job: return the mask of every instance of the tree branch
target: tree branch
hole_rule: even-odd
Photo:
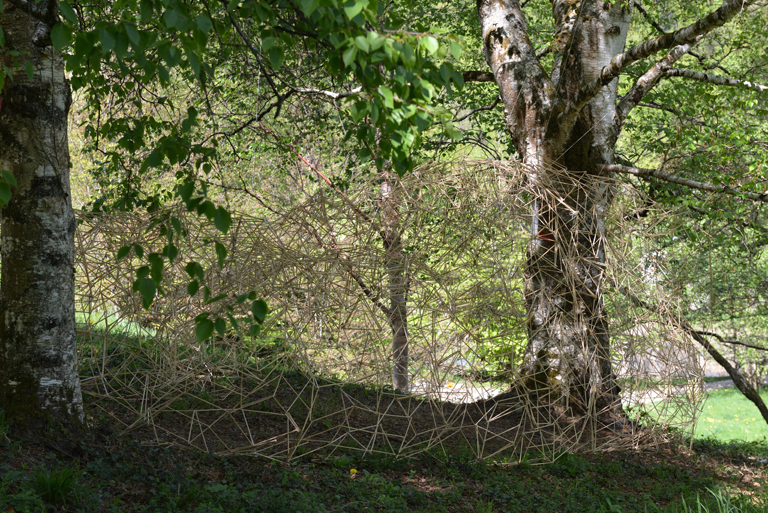
[[[495,84],[495,79],[493,73],[481,71],[462,71],[462,75],[464,82],[494,82]]]
[[[704,336],[690,326],[686,320],[663,311],[661,307],[648,304],[630,291],[624,287],[619,287],[619,291],[634,305],[661,316],[667,317],[674,322],[677,326],[688,334],[708,352],[718,364],[722,366],[733,380],[735,385],[742,393],[746,397],[756,405],[767,424],[768,422],[768,409],[760,396],[741,374],[738,370],[733,367],[727,359],[720,354]]]
[[[580,90],[573,98],[568,108],[560,115],[560,119],[565,120],[575,116],[597,93],[600,89],[619,76],[622,71],[632,64],[656,53],[676,46],[687,45],[695,42],[698,37],[722,26],[758,0],[725,0],[720,8],[694,23],[677,31],[663,34],[651,40],[647,41],[613,57],[610,63],[601,70],[597,78],[588,85]]]
[[[306,88],[295,88],[294,86],[293,91],[297,93],[306,94],[319,95],[326,96],[335,100],[352,96],[359,94],[362,90],[362,87],[358,87],[353,89],[349,91],[337,92],[318,89]]]
[[[641,14],[645,17],[647,22],[662,35],[666,33],[662,27],[655,21],[640,3],[636,0],[634,0],[634,5]],[[702,65],[704,65],[706,58],[699,54],[689,50],[688,54],[697,58]],[[728,71],[718,65],[717,67],[727,72]]]
[[[489,105],[477,108],[472,110],[463,116],[459,118],[452,120],[454,122],[459,122],[464,120],[478,112],[483,111],[489,111],[495,108],[501,100],[501,96],[497,96],[495,100]]]
[[[650,15],[640,3],[640,2],[636,0],[633,2],[635,7],[645,18],[648,23],[661,34],[665,34],[666,33],[662,27],[653,19],[652,19]]]
[[[709,192],[722,193],[738,197],[742,197],[756,201],[768,203],[768,191],[761,193],[748,192],[738,188],[731,187],[727,185],[715,185],[683,178],[663,172],[659,170],[639,168],[619,165],[601,165],[597,167],[598,171],[630,174],[644,179],[649,178],[656,178],[668,182],[689,187],[695,189]]]
[[[659,81],[676,61],[691,49],[692,45],[686,44],[675,47],[669,54],[659,61],[645,73],[639,77],[631,89],[622,99],[619,103],[616,110],[616,128],[621,127],[632,109],[637,106],[640,101]]]
[[[665,77],[680,77],[717,85],[730,86],[738,86],[748,88],[756,91],[760,93],[764,93],[768,92],[768,86],[756,84],[752,82],[734,79],[695,71],[687,69],[672,68],[665,71]]]
[[[751,344],[732,339],[726,339],[716,333],[707,331],[697,330],[696,332],[702,335],[708,336],[712,336],[718,339],[722,343],[726,344],[739,345],[750,348],[762,351],[768,351],[767,347],[758,346]]]
[[[636,106],[651,108],[664,111],[672,114],[693,124],[697,126],[706,126],[706,123],[702,121],[691,116],[686,115],[670,107],[653,102],[641,102]]]

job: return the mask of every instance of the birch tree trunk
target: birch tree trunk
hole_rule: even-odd
[[[552,1],[557,36],[552,44],[556,60],[550,75],[540,65],[528,38],[525,16],[516,0],[487,1],[478,2],[486,58],[494,73],[504,103],[506,122],[522,161],[529,170],[529,183],[534,191],[531,238],[525,275],[525,294],[528,317],[527,323],[529,340],[522,369],[527,385],[542,397],[565,401],[580,411],[597,413],[616,403],[618,395],[609,357],[610,341],[604,307],[602,284],[605,267],[604,237],[605,221],[611,201],[610,190],[596,166],[612,163],[615,139],[614,120],[617,80],[609,82],[577,112],[565,119],[561,116],[585,84],[589,84],[624,46],[630,21],[630,8],[619,2],[612,6],[601,1]]]
[[[1,50],[3,63],[13,70],[15,62],[8,52],[19,51],[13,77],[6,80],[0,108],[0,168],[11,171],[18,183],[11,200],[1,211],[0,350],[0,400],[7,415],[24,430],[36,431],[52,420],[70,427],[80,426],[84,419],[77,361],[74,306],[74,241],[75,221],[70,198],[67,118],[71,97],[61,54],[53,49],[49,31],[58,19],[58,6],[54,0],[4,0],[0,23],[5,34],[5,48]]]
[[[613,195],[607,181],[614,159],[614,146],[627,115],[668,71],[673,63],[692,48],[703,36],[738,16],[757,0],[726,0],[716,9],[691,24],[625,50],[625,45],[634,2],[593,0],[550,0],[556,36],[546,50],[555,54],[552,69],[544,70],[528,37],[526,18],[518,0],[477,0],[485,56],[499,89],[505,112],[505,120],[519,156],[528,169],[528,181],[533,191],[532,236],[525,276],[525,291],[529,340],[521,371],[528,386],[541,396],[567,402],[577,410],[594,413],[615,411],[620,403],[610,360],[610,340],[603,297],[605,262],[605,226]],[[618,76],[631,64],[665,50],[670,51],[640,76],[622,99],[617,99]]]
[[[409,339],[407,325],[407,290],[408,286],[405,257],[403,253],[403,245],[399,227],[399,200],[394,179],[390,171],[383,171],[382,175],[381,194],[381,207],[383,212],[384,228],[382,235],[387,268],[390,303],[388,315],[388,321],[392,330],[393,385],[394,389],[406,393],[409,389],[408,361],[409,355]]]

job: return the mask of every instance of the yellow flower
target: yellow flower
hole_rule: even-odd
[[[353,468],[351,470],[350,468],[350,473],[354,475],[355,474],[358,472],[357,469]]]
[[[446,386],[448,388],[450,388],[454,387],[454,383],[450,382],[448,382]]]

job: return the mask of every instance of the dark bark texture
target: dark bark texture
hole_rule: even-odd
[[[57,19],[57,3],[52,0],[43,0],[39,3],[4,0],[0,23],[5,33],[6,45],[0,56],[4,64],[15,71],[5,82],[0,109],[0,168],[10,171],[18,183],[10,202],[0,213],[1,228],[0,329],[0,401],[8,416],[23,429],[35,432],[53,420],[72,428],[81,425],[84,419],[77,361],[74,304],[74,241],[75,221],[70,198],[67,117],[71,101],[70,89],[65,79],[63,58],[51,45],[50,30]],[[30,79],[25,71],[27,61],[34,70]],[[20,52],[17,57],[9,56],[10,51]]]

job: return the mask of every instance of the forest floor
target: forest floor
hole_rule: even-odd
[[[47,441],[23,440],[6,429],[0,435],[0,511],[225,512],[412,512],[609,512],[682,511],[699,500],[711,504],[716,500],[711,491],[742,506],[729,511],[763,511],[768,494],[768,445],[765,441],[748,443],[699,440],[689,443],[679,439],[653,449],[560,455],[554,462],[535,464],[503,453],[479,462],[471,452],[458,446],[447,451],[426,451],[414,457],[396,459],[390,456],[341,451],[320,451],[287,463],[247,455],[219,456],[173,445],[151,446],[130,435],[114,433],[106,417],[92,426],[88,433],[74,440],[71,436],[50,434]]]

